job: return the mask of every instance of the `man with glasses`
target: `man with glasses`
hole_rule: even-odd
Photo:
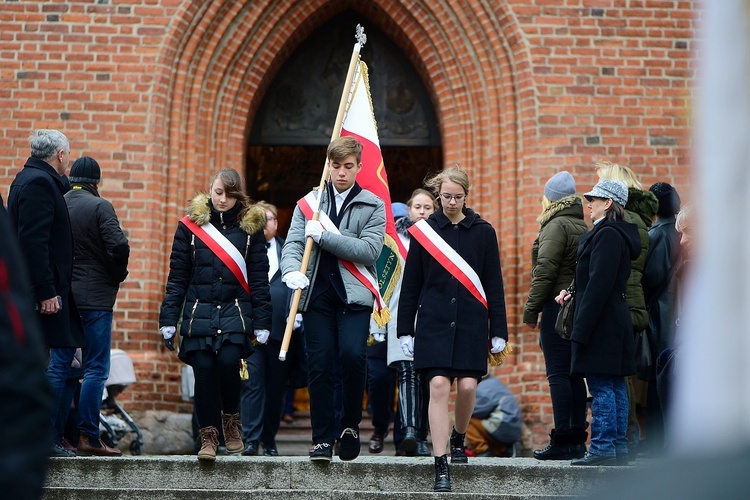
[[[62,195],[71,188],[65,174],[70,162],[70,148],[68,139],[60,131],[41,129],[33,132],[30,137],[31,155],[10,186],[8,204],[8,212],[17,234],[22,254],[26,259],[34,298],[46,345],[51,350],[47,376],[53,391],[54,401],[51,419],[54,434],[50,456],[75,456],[74,452],[62,447],[63,433],[73,394],[64,397],[64,389],[76,348],[84,346],[85,342],[80,318],[71,293],[73,262],[73,241],[67,206]]]

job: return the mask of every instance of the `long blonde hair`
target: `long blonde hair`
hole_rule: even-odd
[[[629,167],[620,165],[609,161],[600,160],[594,163],[597,168],[597,175],[602,178],[621,181],[629,188],[633,188],[643,190],[642,185],[633,171]]]

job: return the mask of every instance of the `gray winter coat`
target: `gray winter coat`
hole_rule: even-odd
[[[375,276],[375,264],[383,246],[385,231],[385,206],[381,199],[368,190],[362,189],[344,208],[339,229],[341,235],[325,230],[318,244],[314,245],[306,274],[311,284],[302,291],[299,310],[303,312],[308,308],[309,292],[313,288],[317,274],[321,249],[329,252],[339,258],[367,266],[368,270]],[[305,234],[306,219],[300,208],[296,207],[283,249],[280,265],[282,276],[293,271],[299,271],[306,241]],[[346,304],[372,307],[374,300],[373,294],[339,262],[338,266],[346,294]],[[320,213],[328,212],[330,202],[327,190],[324,190],[320,204]]]

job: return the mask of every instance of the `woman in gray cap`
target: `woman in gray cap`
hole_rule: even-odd
[[[534,457],[540,460],[569,460],[583,457],[586,450],[585,443],[588,437],[586,430],[586,390],[582,375],[571,375],[571,342],[556,333],[554,326],[560,307],[554,300],[557,291],[571,284],[575,271],[577,250],[579,237],[587,231],[581,199],[576,194],[576,185],[573,176],[568,171],[562,171],[551,177],[546,183],[542,200],[542,212],[537,219],[540,225],[539,233],[532,247],[532,282],[523,315],[523,322],[533,330],[539,325],[541,346],[544,356],[553,410],[554,428],[550,433],[550,444],[543,449],[534,451]]]
[[[627,464],[628,444],[627,438],[628,400],[624,377],[635,373],[634,342],[632,323],[626,299],[626,285],[632,262],[640,254],[640,240],[636,225],[624,221],[624,210],[628,197],[628,190],[625,184],[617,180],[602,179],[585,195],[590,217],[595,227],[579,239],[575,277],[576,302],[572,335],[572,354],[571,373],[586,376],[589,390],[593,398],[590,448],[583,458],[571,461],[572,465],[586,466]],[[560,304],[570,299],[570,293],[563,289],[555,300]]]

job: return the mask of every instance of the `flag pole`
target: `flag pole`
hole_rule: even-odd
[[[361,49],[367,41],[362,25],[357,25],[355,37],[357,41],[354,46],[336,118],[330,141],[339,137],[346,110],[350,97],[355,74],[358,69],[359,55]],[[297,288],[293,294],[278,360],[285,361],[290,342],[294,324],[300,301],[302,290]],[[299,272],[306,274],[314,242],[312,237],[307,237]],[[329,175],[328,159],[326,157],[319,185],[317,189],[321,194]],[[319,196],[312,220],[319,220],[319,203],[321,196]]]

